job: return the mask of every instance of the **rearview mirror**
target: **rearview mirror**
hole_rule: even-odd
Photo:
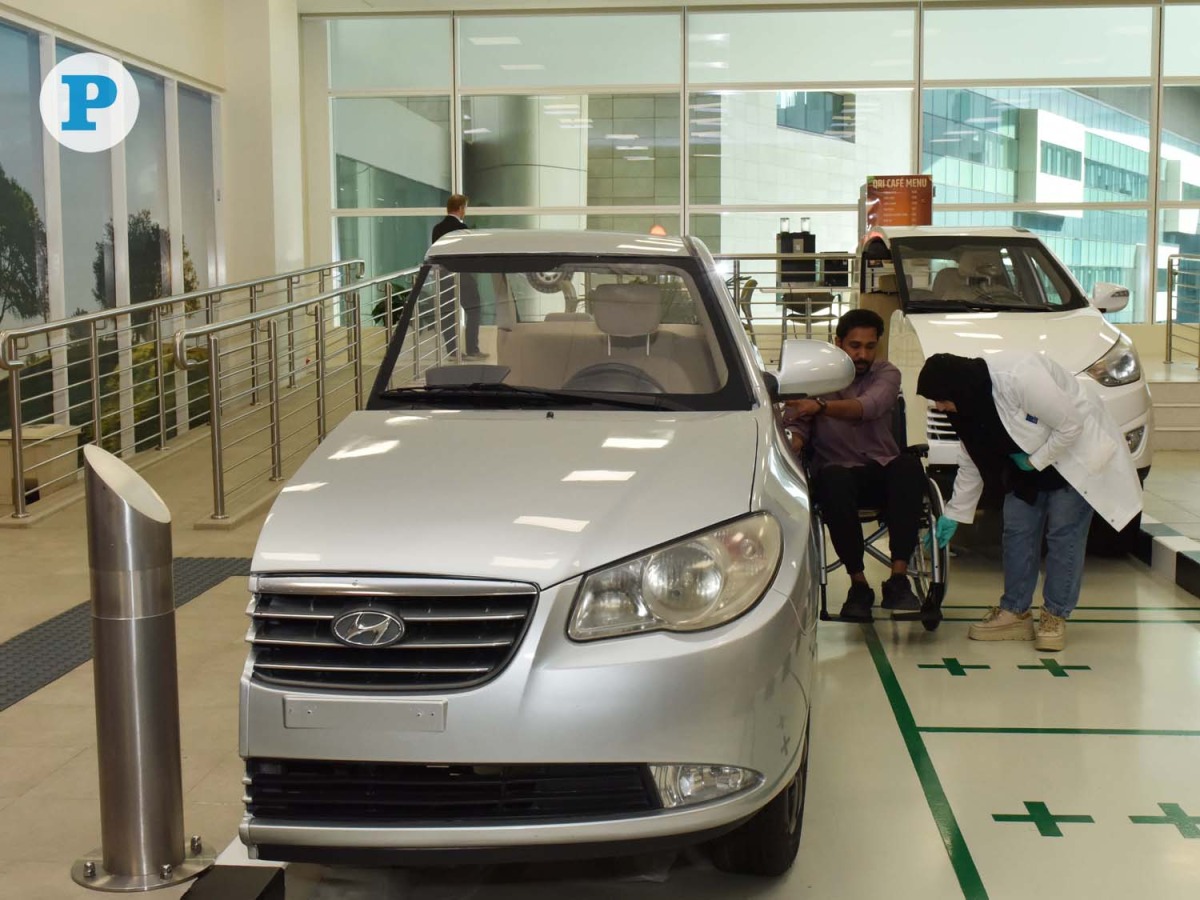
[[[783,343],[780,365],[776,378],[778,385],[777,400],[790,400],[836,392],[845,388],[853,381],[855,374],[854,364],[842,350],[826,342],[802,339],[790,339]]]
[[[1090,301],[1091,305],[1103,313],[1114,313],[1123,310],[1128,304],[1130,297],[1129,290],[1121,285],[1105,282],[1097,282],[1094,287]]]

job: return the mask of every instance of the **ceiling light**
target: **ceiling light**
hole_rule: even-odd
[[[651,156],[625,156],[624,159],[628,161],[653,161],[655,157]]]
[[[615,148],[618,151],[644,151],[650,148],[646,145],[620,145]]]
[[[605,139],[611,140],[630,141],[634,141],[639,138],[639,134],[606,134]]]
[[[477,127],[479,128],[464,129],[462,133],[465,135],[469,135],[490,133],[491,129],[484,127]]]
[[[473,45],[480,46],[500,46],[519,45],[522,43],[519,37],[513,36],[496,36],[492,37],[469,37],[468,39]]]
[[[544,70],[545,66],[542,64],[500,64],[500,68],[505,71],[529,71]]]
[[[630,480],[636,473],[632,471],[590,470],[576,470],[571,472],[562,479],[563,482],[621,482]],[[633,247],[630,249],[645,249],[640,247]]]

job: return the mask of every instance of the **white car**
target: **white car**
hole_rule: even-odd
[[[618,854],[659,844],[711,841],[716,864],[731,871],[777,875],[791,866],[799,841],[814,681],[818,575],[806,483],[775,420],[772,399],[842,389],[854,376],[849,357],[826,343],[789,341],[779,374],[763,375],[708,251],[695,239],[589,233],[458,231],[433,245],[402,314],[366,411],[353,413],[327,437],[281,493],[262,531],[252,564],[251,649],[241,684],[241,750],[248,771],[242,839],[259,858],[335,862],[395,862]],[[482,329],[485,360],[456,361],[452,352],[463,336],[454,297],[481,298],[496,320]],[[441,322],[414,315],[417,299],[441,309]]]
[[[900,368],[908,409],[927,412],[908,416],[910,442],[928,441],[930,472],[948,490],[959,444],[947,419],[914,394],[918,374],[927,357],[942,352],[976,358],[1005,348],[1042,352],[1071,372],[1102,401],[1123,433],[1143,481],[1151,468],[1153,423],[1151,398],[1133,342],[1102,315],[1125,308],[1130,292],[1116,284],[1097,283],[1090,300],[1069,271],[1030,230],[1012,227],[967,229],[916,227],[875,229],[864,239],[860,304],[882,313],[887,324],[886,357]]]

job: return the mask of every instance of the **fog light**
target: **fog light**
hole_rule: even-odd
[[[762,782],[761,773],[736,767],[698,764],[682,764],[678,765],[651,765],[650,767],[663,807],[669,809],[695,805],[721,799],[755,787]]]
[[[1125,436],[1130,453],[1135,455],[1139,450],[1143,441],[1145,433],[1145,426],[1140,426],[1125,433]]]

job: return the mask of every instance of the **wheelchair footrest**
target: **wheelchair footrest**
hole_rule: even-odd
[[[848,624],[869,624],[875,621],[874,618],[847,618],[823,611],[820,615],[821,621],[838,622]]]

